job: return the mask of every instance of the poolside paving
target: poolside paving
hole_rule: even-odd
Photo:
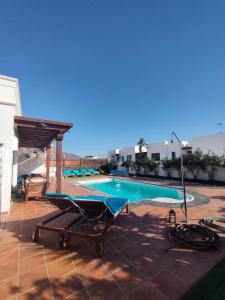
[[[146,299],[167,300],[178,299],[197,281],[205,274],[221,259],[225,256],[225,246],[220,250],[215,250],[200,252],[176,247],[167,252],[163,251],[171,245],[166,236],[168,208],[159,207],[148,205],[142,205],[131,209],[128,215],[121,215],[106,236],[106,246],[104,258],[99,259],[94,252],[95,248],[84,240],[73,240],[69,251],[59,249],[56,233],[43,232],[39,244],[32,243],[31,236],[36,224],[54,210],[49,204],[39,201],[30,201],[27,205],[20,201],[14,201],[9,214],[1,214],[0,229],[0,299],[77,299],[81,300],[110,299],[120,300]],[[210,202],[201,206],[188,208],[189,216],[192,222],[197,222],[198,218],[215,215],[225,215],[225,187],[190,185],[189,188],[210,197]],[[94,193],[73,185],[73,180],[63,180],[63,192],[69,193],[73,195],[85,195]],[[178,220],[184,220],[180,209],[176,208]],[[177,186],[174,182],[159,181],[165,183]],[[49,189],[54,190],[54,181]],[[224,236],[220,234],[224,245]]]

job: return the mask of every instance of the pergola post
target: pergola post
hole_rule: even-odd
[[[56,138],[56,144],[57,142],[56,149],[56,193],[61,193],[61,185],[62,167],[62,146],[63,134],[58,134],[58,136]]]
[[[49,145],[48,147],[47,145],[46,160],[46,176],[47,188],[49,187],[50,177],[50,157],[51,149],[51,145]]]

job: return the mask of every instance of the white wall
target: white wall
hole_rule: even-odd
[[[200,148],[205,154],[211,151],[215,154],[221,156],[224,154],[225,154],[225,134],[224,132],[222,133],[215,134],[200,136],[192,138],[192,142],[191,142],[193,150],[194,151],[198,149],[196,148]]]
[[[3,212],[8,211],[10,207],[11,197],[11,187],[15,185],[16,179],[17,166],[16,157],[18,149],[18,143],[17,138],[14,131],[14,115],[21,115],[21,111],[19,89],[18,80],[14,78],[4,77],[6,76],[0,76],[0,144],[2,144],[2,175],[1,179],[0,206],[0,211]],[[14,159],[12,158],[14,153]]]
[[[175,156],[178,157],[180,157],[180,144],[177,142],[172,143],[165,141],[166,142],[162,142],[150,143],[148,146],[148,158],[152,159],[151,158],[152,153],[160,153],[160,160],[167,158],[170,159],[172,158],[172,152],[175,152]],[[183,146],[187,146],[189,142],[183,141],[182,140],[182,144]]]
[[[113,149],[108,151],[108,155],[107,156],[109,161],[115,159],[115,155],[118,154],[119,154],[120,150],[118,149]]]
[[[127,159],[128,154],[129,155],[133,156],[132,157],[133,162],[135,159],[135,148],[134,146],[131,146],[123,148],[120,150],[120,155],[121,159],[120,163],[122,164],[122,157],[124,157],[124,161],[128,160]]]

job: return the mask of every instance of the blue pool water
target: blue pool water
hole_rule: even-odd
[[[117,179],[113,179],[105,182],[87,182],[82,184],[88,187],[116,197],[122,197],[126,198],[131,202],[135,202],[146,199],[161,198],[172,198],[178,200],[183,200],[183,196],[182,192],[176,189],[160,186],[140,183],[123,180]]]

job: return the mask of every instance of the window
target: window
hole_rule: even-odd
[[[146,158],[147,158],[147,152],[143,152],[139,153],[135,153],[135,160],[137,161],[141,161]]]
[[[127,160],[131,161],[132,159],[132,155],[127,155]]]
[[[190,150],[186,152],[189,154],[192,154],[192,150]]]
[[[176,152],[171,152],[172,161],[173,160],[176,158]]]
[[[152,153],[151,155],[151,159],[157,161],[161,160],[160,159],[160,153]]]

